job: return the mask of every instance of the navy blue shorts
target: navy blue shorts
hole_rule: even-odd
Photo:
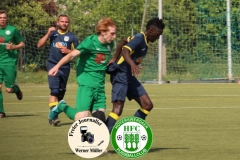
[[[148,93],[146,91],[140,82],[136,79],[136,77],[130,75],[130,72],[126,73],[117,68],[115,64],[113,64],[107,69],[111,72],[107,72],[110,74],[110,80],[112,84],[112,102],[119,100],[124,102],[126,98],[126,97],[130,100],[137,98]],[[113,70],[110,71],[111,67]],[[113,69],[114,68],[116,69]]]
[[[54,76],[49,76],[48,74],[48,78],[49,88],[52,89],[66,90],[67,83],[70,71],[70,66],[61,66],[59,69],[58,73]],[[56,64],[48,62],[47,65],[47,67],[48,71],[56,65]]]

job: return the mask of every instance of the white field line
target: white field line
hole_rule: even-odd
[[[188,109],[239,109],[240,107],[180,107],[178,108],[153,108],[153,110],[173,110]],[[17,114],[21,114],[26,113],[24,114],[29,113],[27,114],[32,113],[47,113],[49,112],[47,109],[46,111],[42,111],[28,112],[8,112],[6,113]],[[132,111],[133,110],[137,110],[137,108],[133,109],[131,109],[125,108],[124,110]],[[108,110],[112,110],[112,108],[108,108],[110,109],[105,109]]]
[[[162,94],[164,95],[158,94],[160,95],[154,95],[152,94],[148,96],[153,97],[240,97],[240,95],[170,95]],[[25,96],[23,97],[36,98],[42,98],[49,97],[49,95],[45,95],[47,96]],[[74,97],[77,95],[72,95],[66,94],[65,97],[70,97],[74,96]],[[106,94],[107,98],[108,97],[112,96],[110,94]],[[12,98],[10,97],[5,97],[8,98]]]
[[[236,85],[236,83],[179,83],[177,84],[166,84],[169,85],[190,85],[194,84],[199,85],[203,85],[207,84],[216,85],[222,84],[227,85]],[[40,85],[36,84],[38,85],[29,85],[23,84],[19,84],[21,88],[21,85],[24,87],[33,88],[40,88],[44,87],[48,88],[49,87],[48,84],[44,84]],[[146,86],[144,85],[151,86],[160,86],[160,84],[147,84],[146,83],[142,84],[142,85]],[[69,84],[68,83],[67,88],[70,87],[75,87],[79,85],[77,84]],[[106,85],[108,85],[107,83]]]

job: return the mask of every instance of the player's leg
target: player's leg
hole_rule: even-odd
[[[97,118],[104,122],[105,124],[106,118],[105,114],[106,106],[106,99],[105,90],[104,88],[106,87],[103,87],[96,89],[95,93],[94,102],[92,109],[92,116]]]
[[[49,103],[49,114],[48,116],[49,124],[55,126],[59,123],[60,123],[60,119],[58,117],[58,113],[57,115],[55,114],[51,114],[52,112],[56,107],[59,102],[58,103],[58,99],[59,89],[57,88],[50,88]]]
[[[134,115],[135,116],[140,118],[145,119],[146,117],[152,109],[153,107],[153,105],[146,91],[140,82],[134,77],[133,77],[130,84],[129,85],[128,95],[127,96],[129,100],[133,99],[140,105],[140,109],[138,109]]]
[[[134,115],[135,116],[141,118],[145,120],[146,118],[146,117],[152,109],[153,107],[153,105],[148,95],[149,94],[144,94],[146,95],[143,95],[137,98],[135,98],[135,101],[141,106],[136,112]]]
[[[76,108],[74,108],[66,104],[65,100],[61,100],[55,107],[50,110],[49,115],[52,115],[52,117],[56,117],[59,113],[64,112],[67,116],[69,118],[72,120],[76,120],[80,118],[88,116],[89,107],[91,104],[92,99],[90,99],[86,97],[88,88],[89,87],[79,86],[78,87],[76,98]],[[83,106],[87,106],[88,107],[83,107]]]
[[[126,96],[128,89],[128,85],[126,84],[119,83],[115,82],[112,87],[112,98],[113,108],[111,112],[110,112],[106,121],[106,124],[108,128],[110,133],[117,120],[118,120],[122,113]]]
[[[78,112],[76,113],[74,119],[75,121],[81,118],[87,117],[89,115],[89,111],[87,110],[88,111],[84,111]]]
[[[70,71],[70,66],[62,66],[60,71],[59,69],[60,86],[59,89],[58,101],[61,101],[64,97],[65,96],[67,83]]]
[[[50,125],[54,125],[54,126],[58,124],[59,122],[60,124],[60,120],[57,115],[56,117],[55,114],[51,114],[53,109],[55,108],[58,103],[59,90],[60,82],[60,76],[58,72],[56,75],[57,76],[49,76],[48,74],[48,81],[50,90],[49,101],[49,113],[48,117],[49,123]],[[56,64],[49,63],[48,61],[47,67],[48,71]]]
[[[91,110],[93,103],[94,94],[96,94],[96,90],[94,88],[87,86],[83,85],[79,85],[76,99],[76,106],[77,114],[75,116],[75,122],[78,119],[85,117],[87,117],[89,115],[89,111]]]
[[[15,93],[19,101],[20,100],[23,98],[23,95],[20,89],[20,87],[16,84],[15,83],[17,73],[17,69],[15,65],[10,65],[12,66],[5,66],[4,69],[4,75],[3,79],[5,82],[6,90],[5,88],[6,92],[11,93]]]
[[[3,101],[2,89],[3,77],[3,71],[1,70],[5,67],[0,66],[0,118],[4,118],[6,115],[4,110]]]
[[[60,124],[60,119],[58,118],[58,114],[62,113],[60,112],[59,112],[56,105],[58,105],[56,104],[61,105],[61,103],[65,104],[65,101],[63,101],[59,104],[58,101],[59,102],[63,99],[64,95],[65,95],[67,82],[70,70],[70,67],[68,66],[64,67],[61,67],[58,72],[56,76],[53,77],[49,76],[48,77],[49,85],[51,92],[49,98],[49,105],[50,109],[49,114],[49,124],[56,126],[59,122]],[[55,64],[48,63],[48,70],[52,68],[54,65]],[[71,108],[69,110],[67,106],[66,109],[67,114]]]
[[[74,120],[74,118],[77,112],[76,109],[68,105],[67,105],[65,100],[60,100],[62,101],[59,101],[55,107],[51,108],[49,113],[49,117],[54,117],[51,119],[56,119],[61,112],[64,112],[67,116],[69,119]]]
[[[0,82],[0,118],[4,118],[6,115],[4,110],[3,101],[2,88],[2,82]],[[1,76],[0,75],[0,77],[1,77]]]

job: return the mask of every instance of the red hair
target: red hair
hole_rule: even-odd
[[[112,19],[108,17],[104,17],[106,18],[103,18],[99,20],[97,25],[95,29],[95,31],[99,34],[102,32],[108,31],[108,27],[111,26],[112,27],[116,27],[116,25]]]

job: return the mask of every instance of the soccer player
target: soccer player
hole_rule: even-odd
[[[24,97],[19,87],[15,82],[17,73],[17,69],[18,51],[16,50],[22,49],[24,46],[23,38],[20,34],[17,28],[13,26],[7,24],[7,12],[4,10],[0,10],[0,118],[2,118],[6,117],[3,104],[2,85],[3,81],[5,82],[6,92],[9,93],[15,93],[19,101],[20,100]]]
[[[59,61],[73,50],[78,44],[78,39],[73,33],[68,30],[70,22],[70,20],[68,16],[63,14],[58,17],[57,24],[57,28],[55,27],[50,27],[47,32],[38,42],[37,47],[40,48],[44,47],[48,42],[49,39],[50,41],[50,53],[48,58],[47,67],[48,71],[56,65]],[[48,76],[48,80],[50,91],[49,101],[49,105],[50,109],[54,108],[58,103],[61,99],[62,100],[64,96],[66,91],[66,87],[70,71],[70,63],[65,64],[59,68],[59,72],[53,77],[54,76]],[[52,118],[48,117],[50,126],[51,125],[57,125],[60,121],[59,117],[55,117],[55,119],[50,119]]]
[[[134,115],[135,116],[140,118],[145,119],[146,117],[152,109],[153,105],[147,93],[142,85],[135,76],[138,76],[140,72],[140,67],[138,66],[146,55],[147,53],[149,43],[156,41],[163,32],[165,26],[162,20],[157,18],[152,18],[154,19],[149,20],[146,26],[146,31],[139,33],[134,36],[131,36],[126,39],[122,40],[118,46],[116,52],[114,56],[110,61],[107,72],[110,74],[110,78],[112,85],[112,99],[113,107],[112,111],[108,116],[106,123],[110,133],[114,125],[118,119],[121,116],[123,109],[126,96],[130,100],[134,99],[140,106],[140,110],[139,108]]]
[[[49,115],[50,120],[55,119],[60,112],[64,112],[70,119],[75,120],[88,116],[89,112],[91,112],[92,116],[96,117],[105,122],[106,97],[105,94],[105,77],[107,65],[110,58],[110,54],[112,50],[114,45],[113,41],[116,37],[116,26],[112,19],[108,17],[99,20],[95,30],[96,34],[91,35],[81,42],[77,48],[66,56],[48,72],[50,76],[55,76],[61,66],[68,62],[75,57],[79,56],[77,64],[77,78],[78,88],[76,98],[76,108],[73,108],[67,105],[65,101],[63,100],[58,103],[58,105],[50,110]]]

